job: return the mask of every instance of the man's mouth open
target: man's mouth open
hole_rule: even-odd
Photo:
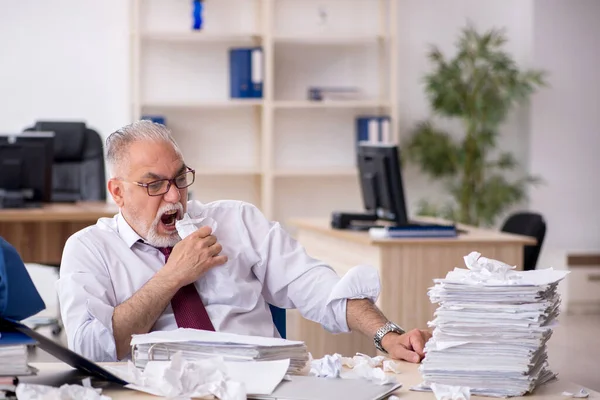
[[[178,210],[171,210],[162,214],[161,218],[161,222],[164,227],[168,230],[175,230],[176,221],[181,218]]]

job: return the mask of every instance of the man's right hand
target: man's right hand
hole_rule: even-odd
[[[159,272],[164,278],[172,281],[176,284],[178,288],[185,286],[199,279],[205,272],[214,267],[226,263],[228,258],[224,255],[220,255],[222,247],[217,241],[216,237],[212,234],[212,229],[208,226],[204,226],[191,234],[174,246],[167,263]]]

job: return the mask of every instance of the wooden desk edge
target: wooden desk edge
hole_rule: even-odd
[[[119,212],[118,206],[106,202],[94,201],[89,202],[63,203],[53,203],[45,204],[37,208],[7,209],[0,209],[0,223],[17,222],[75,222],[90,221],[105,217],[112,217]]]
[[[458,224],[458,228],[468,232],[465,234],[460,234],[455,238],[409,238],[387,239],[371,239],[366,232],[361,232],[349,230],[340,230],[331,228],[328,222],[324,219],[308,218],[293,218],[286,221],[292,226],[300,229],[307,230],[328,235],[342,239],[364,244],[387,245],[396,245],[401,242],[415,244],[435,244],[446,243],[450,244],[463,241],[476,243],[477,242],[486,243],[498,241],[506,244],[514,243],[526,245],[535,245],[538,241],[532,237],[479,228]],[[479,232],[480,236],[476,237]]]

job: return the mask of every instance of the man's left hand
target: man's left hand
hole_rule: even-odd
[[[402,335],[391,332],[385,335],[382,339],[382,346],[388,353],[391,358],[416,363],[420,362],[424,357],[424,348],[426,343],[432,336],[430,331],[414,329]]]

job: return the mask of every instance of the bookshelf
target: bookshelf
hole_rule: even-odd
[[[293,217],[328,217],[333,210],[360,210],[361,204],[355,159],[355,118],[360,115],[388,115],[391,119],[392,140],[397,140],[398,93],[397,24],[398,0],[354,0],[350,3],[337,0],[205,0],[205,25],[201,31],[191,30],[191,0],[131,0],[131,113],[133,121],[145,115],[162,115],[177,140],[189,165],[197,170],[197,179],[191,190],[191,197],[206,202],[219,199],[237,199],[255,203],[269,218],[284,222]],[[262,99],[229,99],[228,49],[242,46],[262,46],[264,56],[264,83]],[[357,86],[364,92],[360,99],[315,102],[307,100],[308,86]]]

